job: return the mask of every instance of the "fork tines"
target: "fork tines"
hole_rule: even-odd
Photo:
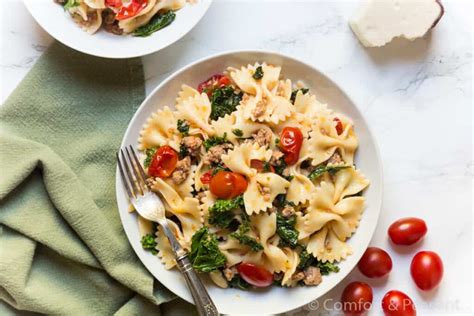
[[[123,149],[120,149],[120,156],[118,152],[116,155],[120,174],[125,188],[129,198],[136,198],[141,195],[148,191],[148,187],[146,182],[147,178],[144,170],[133,147],[130,145],[129,147],[125,147],[126,157]]]

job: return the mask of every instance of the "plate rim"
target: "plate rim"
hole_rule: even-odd
[[[175,71],[158,84],[146,97],[139,106],[130,120],[124,133],[120,144],[121,148],[127,145],[126,137],[130,132],[135,121],[145,106],[161,88],[185,71],[199,64],[208,60],[228,55],[243,54],[262,54],[278,56],[301,64],[320,74],[326,80],[338,88],[345,98],[349,100],[365,124],[367,129],[368,134],[372,140],[375,154],[374,157],[378,163],[377,171],[379,183],[379,193],[372,202],[375,202],[374,207],[377,211],[375,222],[372,226],[367,243],[364,247],[365,250],[369,246],[379,222],[382,210],[384,191],[384,182],[383,165],[381,157],[379,145],[371,127],[360,109],[347,92],[329,76],[314,66],[291,55],[264,49],[238,49],[236,50],[226,50],[200,58],[182,67]],[[277,314],[286,312],[297,309],[314,301],[325,295],[344,280],[354,269],[365,251],[355,254],[349,255],[355,259],[355,264],[347,270],[346,274],[328,288],[323,294],[297,306],[291,306],[284,309],[272,312]],[[129,233],[124,229],[125,233],[130,244],[143,265],[154,278],[170,291],[179,297],[194,305],[191,296],[183,296],[169,288],[165,285],[149,270],[144,262],[142,249],[135,247],[130,238]],[[121,184],[118,168],[116,166],[116,177],[115,182],[116,188],[116,201],[123,229],[124,224],[117,197],[118,195],[123,193],[120,188]]]
[[[141,52],[130,53],[121,55],[110,55],[106,53],[102,53],[92,52],[73,41],[68,43],[57,36],[56,32],[50,31],[49,27],[45,27],[44,23],[36,16],[36,11],[32,9],[32,4],[38,0],[22,0],[24,5],[37,24],[50,36],[62,44],[70,48],[85,54],[102,58],[115,59],[126,59],[146,56],[160,51],[172,45],[184,37],[199,24],[208,11],[214,0],[198,0],[200,1],[199,5],[205,6],[194,24],[189,26],[181,35],[174,38],[170,41],[157,49],[155,48],[151,48],[145,49]],[[50,0],[52,4],[56,4],[51,0]],[[93,34],[89,36],[94,36]]]

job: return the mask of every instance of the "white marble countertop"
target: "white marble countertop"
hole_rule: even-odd
[[[431,34],[414,42],[398,40],[383,48],[369,49],[362,47],[350,31],[347,22],[356,5],[357,1],[293,1],[289,2],[231,1],[216,1],[204,18],[193,31],[169,48],[143,58],[148,92],[172,72],[196,59],[225,50],[240,49],[268,49],[291,55],[316,66],[346,90],[360,108],[374,131],[380,147],[384,166],[385,184],[382,214],[371,244],[386,249],[394,261],[394,267],[388,279],[376,281],[365,279],[356,269],[337,287],[320,300],[321,306],[325,299],[338,300],[344,285],[353,280],[367,281],[374,288],[374,301],[371,315],[381,315],[380,300],[388,290],[398,289],[408,294],[414,301],[421,315],[441,314],[446,315],[471,313],[472,239],[472,117],[472,34],[473,7],[472,1],[446,0],[446,14]],[[53,39],[37,25],[19,0],[2,0],[1,13],[1,102],[5,100]],[[421,249],[437,251],[444,259],[445,277],[437,292],[423,293],[417,290],[409,275],[409,265],[414,252]],[[387,240],[386,230],[393,221],[404,216],[417,216],[426,220],[430,231],[422,243],[407,249],[395,249]],[[314,305],[309,305],[293,313],[299,315],[329,315],[335,311],[314,310]]]

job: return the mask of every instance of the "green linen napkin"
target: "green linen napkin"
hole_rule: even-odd
[[[191,315],[195,313],[192,305],[179,300],[157,306],[176,298],[145,270],[130,246],[121,225],[115,200],[115,154],[127,124],[144,97],[144,83],[142,66],[139,59],[111,60],[88,56],[55,43],[39,60],[19,86],[0,109],[0,299],[5,302],[0,309],[0,314],[16,313],[20,310],[51,314],[84,315],[143,315],[150,314]]]

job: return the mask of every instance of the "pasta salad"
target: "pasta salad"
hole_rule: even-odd
[[[300,83],[295,85],[281,76],[281,67],[264,63],[257,63],[239,68],[228,67],[223,74],[216,74],[195,88],[184,84],[176,97],[175,110],[165,106],[150,116],[141,131],[138,143],[154,191],[160,194],[165,203],[168,223],[182,246],[187,249],[194,269],[207,274],[218,286],[244,289],[276,285],[290,287],[299,285],[315,286],[323,281],[322,275],[340,271],[337,264],[353,252],[346,241],[356,230],[363,212],[365,199],[361,193],[370,183],[354,165],[354,156],[358,143],[352,121],[340,113],[336,113],[318,100],[315,95]],[[157,255],[168,270],[176,265],[167,237],[158,226],[150,233],[142,232],[142,245]],[[151,225],[141,218],[140,226]]]
[[[148,36],[172,23],[176,16],[174,12],[182,8],[186,4],[186,0],[53,0],[63,6],[64,10],[68,12],[74,21],[85,31],[90,34],[94,34],[102,27],[108,32],[118,35],[127,34],[131,34],[143,37]]]

